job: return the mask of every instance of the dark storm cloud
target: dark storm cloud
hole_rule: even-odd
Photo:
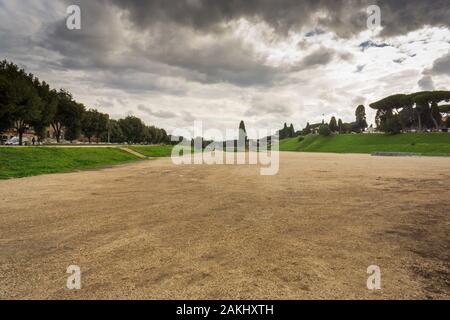
[[[108,61],[109,55],[115,51],[120,45],[120,33],[117,33],[119,26],[111,24],[110,14],[112,13],[111,9],[107,6],[105,1],[76,1],[75,3],[81,6],[82,27],[81,30],[68,30],[66,26],[66,18],[63,16],[58,20],[45,27],[42,37],[35,40],[35,44],[49,50],[59,52],[62,57],[60,63],[62,68],[73,69],[104,68],[112,66]]]
[[[329,63],[330,63],[334,56],[335,52],[335,51],[331,49],[321,48],[308,55],[304,58],[302,62],[302,66],[307,67],[312,67],[318,65],[325,65]]]
[[[192,42],[198,35],[195,31],[181,27],[170,21],[152,24],[152,28],[144,31],[140,40],[144,41],[124,43],[123,27],[118,21],[123,22],[124,16],[120,20],[111,18],[122,13],[119,9],[110,5],[108,0],[94,1],[77,1],[82,9],[82,30],[68,30],[65,26],[65,19],[61,19],[46,27],[42,38],[36,41],[35,45],[60,53],[59,67],[64,69],[95,70],[105,70],[113,72],[144,72],[157,75],[181,77],[192,81],[204,83],[214,83],[227,82],[242,86],[254,85],[259,86],[270,85],[280,77],[281,70],[265,65],[263,60],[256,58],[252,47],[244,44],[242,40],[225,35],[218,38],[203,39],[196,44]],[[140,34],[140,29],[131,29],[135,35]]]
[[[326,48],[322,47],[309,54],[302,59],[298,64],[289,70],[294,72],[308,69],[320,66],[324,66],[332,62],[337,53],[334,49]]]
[[[380,0],[376,3],[381,7],[382,23],[384,27],[381,35],[387,37],[403,34],[419,29],[425,26],[450,27],[450,6],[448,0],[435,0],[431,1],[421,0]]]
[[[366,28],[366,22],[367,18],[366,9],[369,5],[375,4],[380,6],[382,15],[383,35],[388,36],[401,34],[418,29],[426,25],[450,27],[450,7],[447,0],[436,0],[432,1],[420,0],[352,0],[341,1],[331,0],[280,0],[276,1],[260,0],[158,0],[151,1],[135,0],[124,1],[120,0],[111,0],[114,4],[128,11],[132,21],[141,27],[147,27],[152,25],[156,22],[171,22],[198,30],[205,31],[221,30],[221,24],[241,18],[253,19],[264,21],[280,33],[284,33],[291,29],[297,29],[312,23],[317,23],[343,36],[355,34]],[[317,16],[320,11],[321,15]]]
[[[432,67],[430,71],[431,71],[432,74],[443,74],[450,75],[450,52],[445,55],[435,60]]]
[[[305,29],[306,38],[332,31],[342,37],[348,37],[366,29],[366,7],[375,1],[362,0],[337,1],[333,0],[282,0],[278,1],[258,0],[152,0],[148,1],[138,0],[121,1],[117,0],[77,1],[62,1],[67,4],[79,4],[82,9],[82,30],[67,31],[64,18],[47,27],[37,45],[59,53],[61,57],[58,63],[60,68],[87,70],[106,70],[113,73],[138,71],[150,74],[179,77],[201,83],[230,83],[243,87],[272,85],[285,76],[285,70],[267,65],[263,58],[257,56],[253,48],[238,38],[229,36],[229,22],[243,18],[253,21],[263,21],[273,28],[278,36],[285,36],[289,30],[298,31]],[[448,6],[442,1],[429,2],[416,0],[396,1],[376,1],[381,7],[383,34],[390,35],[410,31],[425,25],[447,25],[447,21],[440,18],[448,12]],[[336,53],[330,49],[317,51],[305,57],[291,72],[331,63]],[[140,43],[123,43],[123,21],[131,22],[134,35],[141,35]],[[388,44],[367,41],[360,44],[362,50],[372,47],[383,47]],[[349,60],[352,56],[340,53],[341,60]],[[197,37],[209,37],[196,42]]]
[[[435,88],[434,83],[431,77],[426,75],[422,77],[418,82],[419,87],[423,90],[429,91],[430,90],[434,90]]]
[[[341,17],[346,16],[346,9],[356,2],[352,0],[348,1],[349,6],[343,5],[340,1],[294,0],[268,1],[248,0],[244,1],[236,0],[159,0],[151,1],[133,0],[129,1],[111,0],[115,4],[129,12],[131,21],[144,28],[152,25],[156,22],[171,22],[205,32],[218,31],[222,29],[221,24],[242,18],[264,21],[282,34],[293,28],[300,27],[311,23],[314,19],[313,14],[323,10],[330,15],[322,21],[326,25],[333,25]]]
[[[252,47],[244,44],[242,40],[225,35],[219,38],[207,38],[195,43],[195,33],[166,25],[156,25],[152,31],[145,46],[142,50],[150,57],[154,60],[173,66],[198,72],[204,76],[195,80],[206,83],[228,82],[242,86],[272,84],[277,78],[281,71],[269,66],[265,65],[264,60],[256,57]]]

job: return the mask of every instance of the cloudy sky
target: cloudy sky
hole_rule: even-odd
[[[450,89],[450,1],[398,0],[381,1],[291,0],[128,0],[88,0],[84,1],[46,0],[0,0],[0,58],[13,61],[57,88],[69,89],[78,101],[118,118],[131,114],[142,118],[145,122],[169,129],[192,125],[194,120],[203,120],[207,128],[234,128],[242,118],[252,128],[278,128],[285,122],[292,122],[297,129],[309,122],[317,122],[335,116],[353,122],[356,105],[369,103],[391,94],[433,89]],[[81,30],[67,30],[66,25],[66,8],[73,3],[81,7]],[[373,3],[381,7],[381,28],[367,29],[367,7]],[[374,113],[368,109],[369,124],[373,122]]]

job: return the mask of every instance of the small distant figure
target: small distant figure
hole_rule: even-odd
[[[33,137],[32,140],[32,145],[34,146],[36,141],[35,137]]]

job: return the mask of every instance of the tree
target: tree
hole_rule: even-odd
[[[150,131],[152,135],[152,140],[151,140],[153,144],[159,144],[161,139],[161,131],[157,128],[153,126],[151,126],[151,131]]]
[[[382,126],[383,131],[389,133],[393,134],[397,134],[401,132],[401,125],[400,123],[398,114],[388,114],[385,122],[383,128]]]
[[[106,141],[112,143],[122,143],[126,141],[121,128],[117,120],[109,119],[108,121],[107,130],[101,134],[101,139],[102,141]]]
[[[41,100],[41,109],[39,115],[32,123],[35,133],[38,137],[38,141],[42,141],[46,135],[46,129],[52,122],[56,112],[57,106],[57,93],[55,90],[51,90],[48,84],[44,82],[41,83],[38,79],[35,78],[34,85],[39,96]]]
[[[398,113],[399,117],[399,120],[403,131],[413,127],[415,123],[415,111],[413,107],[414,106],[406,106]]]
[[[150,127],[146,126],[145,125],[143,132],[142,138],[142,142],[146,144],[151,144],[152,142],[152,136],[150,131]]]
[[[365,107],[363,105],[359,105],[356,109],[355,113],[356,119],[356,129],[359,131],[364,131],[368,126],[366,119]]]
[[[97,137],[97,142],[99,141],[103,133],[107,132],[108,128],[109,115],[101,113],[94,109],[90,109],[84,113],[82,121],[82,130],[84,134],[88,139],[89,143],[91,143],[91,139],[94,135]]]
[[[283,129],[282,129],[278,131],[279,135],[279,139],[291,138],[296,136],[296,133],[293,125],[292,122],[288,128],[287,123],[284,123]]]
[[[126,141],[126,137],[124,135],[120,125],[118,121],[114,120],[110,120],[110,128],[109,126],[110,134],[110,142],[119,143]]]
[[[414,102],[410,95],[400,94],[395,94],[382,99],[369,105],[372,108],[377,110],[376,117],[375,121],[378,128],[383,132],[385,128],[396,128],[397,124],[401,127],[400,117],[396,117],[394,121],[392,117],[395,111],[397,114],[399,109],[404,109],[413,107]],[[383,122],[388,121],[388,118],[391,124],[387,125]]]
[[[108,131],[109,115],[107,114],[98,112],[97,124],[96,126],[95,135],[97,139],[97,141],[98,143],[101,139],[102,134]]]
[[[352,132],[354,128],[354,124],[352,123],[343,123],[342,126],[342,132],[345,133],[350,133]]]
[[[51,125],[54,131],[57,142],[59,143],[61,138],[63,129],[66,128],[66,129],[70,128],[70,138],[74,138],[78,132],[78,138],[81,126],[82,119],[85,108],[83,105],[78,103],[73,100],[72,95],[68,92],[64,90],[60,90],[57,94],[56,111],[51,123]]]
[[[9,87],[10,85],[7,80],[7,79],[3,77],[0,74],[0,132],[1,132],[8,129],[12,127],[12,122],[9,116],[8,110],[10,101],[10,96],[9,98],[10,92],[11,92]]]
[[[311,127],[308,121],[306,125],[306,127],[302,130],[302,134],[305,135],[307,135],[311,133]]]
[[[245,124],[243,120],[241,120],[239,126],[239,141],[244,143],[244,145],[247,145],[247,136]],[[286,124],[285,125],[286,127]]]
[[[119,119],[119,124],[124,135],[126,141],[131,144],[133,143],[137,143],[142,142],[144,131],[145,126],[142,121],[138,118],[133,116],[129,116],[124,119]]]
[[[154,126],[150,126],[148,127],[148,131],[149,139],[150,137],[149,143],[154,144],[156,144],[158,139],[158,135],[157,128]]]
[[[440,118],[439,109],[437,106],[439,102],[446,101],[450,101],[450,91],[422,91],[410,95],[412,100],[416,103],[416,109],[418,109],[419,120],[423,116],[430,118],[436,130],[438,130],[440,125]]]
[[[295,137],[296,134],[295,131],[293,124],[291,122],[289,129],[289,137]]]
[[[336,132],[340,129],[339,128],[337,124],[336,118],[333,116],[330,121],[329,126],[329,130],[330,128],[331,132]]]
[[[85,106],[79,103],[74,102],[69,105],[69,109],[67,109],[65,128],[66,129],[64,138],[71,142],[78,139],[81,135],[81,131],[83,115],[85,111]]]
[[[164,143],[165,144],[169,142],[170,142],[169,137],[167,134],[167,132],[163,129],[161,127],[160,131],[161,135],[161,139],[160,143]]]
[[[433,101],[431,104],[430,115],[431,118],[435,126],[436,130],[439,130],[440,126],[442,123],[442,116],[440,112],[440,110],[437,103]]]
[[[410,95],[400,94],[395,94],[382,99],[369,105],[372,108],[378,110],[389,110],[400,109],[409,106],[413,105],[413,101]]]
[[[69,92],[62,89],[58,91],[53,90],[46,82],[42,82],[37,78],[21,69],[16,65],[5,60],[0,62],[0,132],[14,128],[19,136],[19,141],[21,145],[23,136],[27,129],[32,127],[40,140],[46,136],[46,130],[48,126],[52,127],[58,144],[64,133],[66,139],[72,141],[78,139],[82,130],[90,142],[93,136],[97,136],[97,142],[102,139],[117,142],[127,141],[131,143],[143,142],[150,143],[168,143],[170,139],[165,130],[154,126],[148,127],[137,117],[128,117],[119,121],[109,121],[109,115],[93,110],[86,111],[84,105],[77,103]],[[242,120],[240,125],[245,135],[245,141],[247,142],[245,126]]]
[[[40,100],[34,89],[28,81],[23,79],[17,79],[12,83],[13,91],[13,100],[10,105],[9,116],[13,123],[13,125],[19,136],[19,145],[22,145],[23,135],[25,132],[39,116],[40,108]]]
[[[1,120],[3,126],[10,125],[15,129],[19,137],[19,144],[22,145],[24,133],[40,115],[40,107],[41,101],[33,84],[34,76],[30,74],[26,74],[23,69],[19,69],[15,64],[2,61],[0,64],[0,74],[2,78],[1,84],[2,86],[2,91],[5,90],[2,94],[1,111],[2,118],[7,118],[7,120]]]
[[[82,121],[81,124],[81,128],[84,135],[88,138],[88,142],[91,143],[91,139],[95,134],[96,130],[97,110],[91,110],[93,109],[86,111],[83,115]]]
[[[279,135],[279,139],[281,140],[287,138],[288,136],[288,130],[287,123],[284,123],[284,125],[282,129],[278,131]]]
[[[375,119],[375,123],[377,128],[382,131],[381,129],[383,125],[386,118],[386,115],[388,112],[392,113],[392,111],[390,109],[389,111],[382,109],[378,109],[376,113]]]
[[[338,122],[338,129],[339,133],[342,133],[343,131],[343,124],[342,119],[339,119]]]
[[[400,117],[397,119],[403,129],[404,130],[417,125],[418,130],[421,131],[423,127],[435,127],[435,129],[439,129],[440,123],[440,108],[437,107],[440,102],[445,101],[450,101],[450,91],[421,91],[409,95],[401,94],[392,95],[371,104],[370,107],[377,110],[376,122],[379,127],[384,126],[383,122],[388,120],[392,123],[393,121],[391,115],[396,114]]]
[[[319,128],[319,134],[323,136],[329,136],[331,133],[331,131],[328,125],[326,124],[322,124]]]
[[[77,124],[73,124],[66,127],[65,126],[65,130],[66,128],[64,138],[69,141],[72,142],[80,137],[81,133],[81,126]]]

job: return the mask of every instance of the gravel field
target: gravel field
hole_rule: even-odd
[[[295,153],[281,153],[279,174],[272,176],[261,176],[257,166],[243,165],[174,165],[169,158],[144,161],[104,169],[0,181],[0,298],[29,299],[262,299],[371,299],[415,299],[419,298],[450,299],[450,158],[412,157],[373,157],[366,155]],[[382,290],[369,291],[366,286],[367,268],[370,264],[381,267]],[[82,290],[66,289],[67,266],[79,265],[82,273]]]

